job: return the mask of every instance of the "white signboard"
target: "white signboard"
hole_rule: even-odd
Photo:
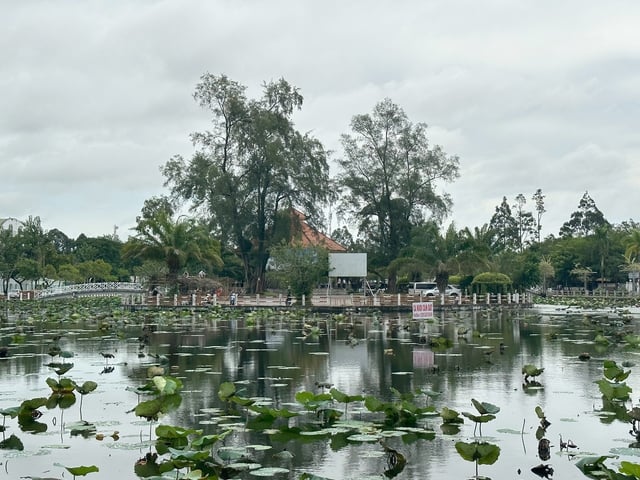
[[[416,302],[412,304],[413,319],[424,319],[433,318],[433,302]]]
[[[329,253],[329,277],[336,277],[345,278],[352,277],[365,278],[367,275],[367,253]]]

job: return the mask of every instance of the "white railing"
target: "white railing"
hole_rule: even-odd
[[[71,296],[89,296],[104,295],[137,294],[145,293],[146,291],[143,286],[138,283],[128,282],[99,282],[97,283],[90,283],[51,287],[47,289],[36,292],[36,298],[41,299],[56,297]]]

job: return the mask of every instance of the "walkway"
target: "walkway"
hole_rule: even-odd
[[[134,295],[139,296],[146,295],[146,290],[139,283],[125,282],[99,282],[95,283],[76,284],[64,286],[52,287],[44,290],[36,291],[36,299],[66,298],[75,297],[115,296],[128,297]]]

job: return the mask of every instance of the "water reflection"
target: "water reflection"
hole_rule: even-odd
[[[431,321],[414,321],[405,315],[379,316],[354,315],[338,320],[323,316],[311,316],[295,322],[281,316],[268,320],[208,320],[195,316],[121,327],[117,332],[100,330],[94,325],[41,324],[24,334],[24,341],[9,345],[10,357],[0,361],[0,409],[12,406],[27,398],[49,394],[45,379],[56,375],[45,366],[51,359],[48,352],[54,337],[61,334],[61,349],[74,352],[74,367],[67,375],[78,380],[95,380],[100,388],[84,399],[83,416],[104,424],[103,430],[120,430],[123,444],[135,445],[149,429],[129,412],[137,403],[136,395],[126,389],[144,384],[149,366],[158,365],[182,379],[185,387],[181,408],[169,420],[175,424],[203,429],[206,434],[220,431],[210,408],[221,406],[217,394],[221,382],[234,381],[244,397],[272,399],[276,408],[297,406],[294,394],[304,390],[318,393],[330,385],[350,395],[372,395],[384,401],[392,401],[394,392],[432,392],[418,397],[422,403],[473,413],[472,397],[502,407],[495,420],[483,426],[484,438],[499,446],[502,452],[496,464],[484,467],[480,473],[493,478],[506,478],[548,460],[559,478],[579,478],[579,472],[553,439],[541,455],[535,406],[542,406],[551,423],[546,438],[583,438],[581,450],[606,455],[611,448],[634,443],[633,437],[622,441],[630,427],[601,411],[612,406],[604,405],[594,381],[602,376],[602,360],[608,357],[619,362],[636,360],[639,352],[614,344],[620,332],[637,334],[637,322],[620,325],[611,320],[577,317],[544,317],[525,311],[490,309],[443,313]],[[338,435],[330,440],[310,438],[305,442],[282,442],[261,432],[245,432],[228,439],[226,445],[270,443],[274,449],[260,460],[278,466],[272,454],[284,450],[293,454],[291,479],[304,472],[335,479],[379,475],[390,467],[382,448],[350,443]],[[452,446],[457,440],[473,441],[473,425],[467,420],[454,435],[442,434],[440,416],[421,418],[420,427],[437,431],[435,440],[389,440],[385,446],[401,453],[407,463],[396,478],[467,478],[473,474],[473,466],[462,461]],[[15,460],[12,475],[40,475],[54,462],[79,462],[70,449],[45,460],[38,459],[35,472],[33,460]],[[114,478],[113,461],[105,461],[105,444],[80,438],[86,460],[105,466],[90,478]],[[122,479],[131,477],[133,463],[146,452],[142,447],[135,451],[108,451],[124,463]],[[32,451],[41,451],[54,439],[16,432]],[[545,369],[540,376],[526,383],[521,370],[527,363]],[[361,404],[349,406],[349,416],[357,419],[369,414]],[[638,397],[640,371],[627,380]],[[592,342],[599,331],[613,340],[607,345]],[[67,409],[66,419],[79,415],[75,405]],[[4,328],[5,335],[12,335],[16,327],[12,323]],[[45,421],[51,424],[54,411],[45,412]],[[578,357],[587,351],[592,359],[584,362]],[[79,439],[63,438],[64,443],[76,445]],[[105,359],[100,352],[113,352],[113,359]]]

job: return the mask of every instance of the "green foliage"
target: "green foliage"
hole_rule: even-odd
[[[574,465],[585,475],[591,478],[597,479],[620,480],[637,480],[639,477],[632,473],[631,476],[626,475],[628,469],[621,466],[620,471],[622,473],[618,473],[612,469],[608,468],[604,463],[608,458],[616,458],[607,454],[602,456],[590,456],[579,458]],[[628,470],[635,471],[634,467]],[[629,462],[620,462],[623,464],[627,464]]]
[[[68,472],[75,476],[85,476],[90,473],[92,473],[99,472],[99,468],[94,465],[89,466],[66,467],[65,467]]]
[[[535,366],[531,364],[527,364],[522,367],[522,373],[524,377],[525,382],[527,382],[530,377],[535,378],[539,376],[544,372],[544,368],[540,368]]]
[[[570,220],[564,223],[561,228],[559,233],[561,237],[587,236],[594,233],[600,227],[607,225],[608,223],[603,214],[597,207],[595,202],[585,190],[578,206],[578,210],[572,213]]]
[[[623,474],[628,475],[636,479],[640,479],[640,464],[628,462],[629,461],[622,461],[619,468],[619,472]]]
[[[333,396],[329,393],[316,394],[308,391],[302,391],[296,393],[295,397],[296,401],[302,404],[306,410],[314,412],[321,421],[323,425],[330,425],[334,423],[342,416],[342,412],[332,408]]]
[[[352,118],[351,125],[352,134],[346,134],[341,137],[346,156],[340,161],[341,171],[338,180],[348,193],[342,200],[342,207],[357,219],[360,234],[370,242],[375,265],[385,266],[399,256],[400,250],[408,244],[412,228],[424,221],[424,214],[428,211],[436,218],[442,218],[452,206],[448,196],[439,192],[438,183],[452,181],[458,178],[458,157],[448,155],[438,146],[430,147],[426,132],[426,125],[422,123],[414,124],[409,121],[403,109],[387,98],[375,105],[372,114],[357,115]]]
[[[75,387],[76,391],[82,395],[86,395],[92,392],[96,389],[98,385],[96,382],[92,381],[86,381],[81,385],[76,384]]]
[[[465,422],[459,415],[461,414],[455,410],[449,408],[445,406],[441,409],[440,414],[444,424],[459,424]]]
[[[262,97],[253,101],[245,96],[246,87],[222,75],[204,74],[196,87],[194,99],[212,114],[212,123],[210,131],[192,134],[192,138],[197,150],[189,162],[177,155],[165,165],[163,172],[174,196],[189,201],[195,208],[205,211],[212,228],[220,233],[222,244],[232,246],[242,261],[249,282],[248,289],[262,291],[270,248],[278,241],[277,218],[282,207],[297,205],[311,219],[319,219],[322,204],[329,194],[329,170],[325,150],[319,141],[307,134],[302,134],[295,129],[292,119],[293,112],[302,106],[303,98],[297,89],[283,79],[264,83]]]
[[[632,389],[624,382],[628,377],[630,373],[630,370],[626,371],[619,367],[615,361],[609,360],[605,360],[603,363],[603,374],[604,378],[600,379],[595,382],[599,387],[601,393],[607,400],[614,401],[624,401],[628,399]]]
[[[472,398],[472,403],[480,415],[476,415],[468,412],[462,412],[462,415],[468,418],[476,424],[476,426],[486,423],[496,418],[495,414],[499,412],[500,408],[490,403],[482,402],[476,400]]]
[[[179,392],[182,388],[182,383],[178,378],[167,376],[155,376],[141,388],[156,396],[154,399],[140,402],[133,410],[136,415],[144,418],[149,421],[158,420],[160,414],[165,414],[178,408],[181,404],[182,398]]]
[[[326,249],[320,246],[305,246],[301,244],[281,243],[271,249],[270,253],[273,264],[270,274],[277,278],[281,286],[288,286],[295,297],[299,299],[304,295],[310,297],[314,288],[328,273],[328,253]]]
[[[477,442],[466,443],[464,442],[456,442],[455,447],[457,452],[464,460],[474,462],[485,465],[491,465],[496,462],[500,454],[500,448],[496,445],[485,442]]]
[[[222,263],[220,256],[220,243],[210,236],[206,228],[192,219],[180,216],[176,221],[164,210],[159,210],[151,218],[139,218],[135,229],[137,233],[123,246],[123,254],[125,258],[130,259],[155,260],[164,262],[167,268],[170,287],[177,291],[177,279],[189,262],[194,261],[200,262],[210,268],[221,267]]]
[[[506,293],[511,287],[512,281],[507,275],[496,272],[484,272],[475,276],[471,284],[474,292],[481,293]]]
[[[178,449],[183,449],[189,445],[189,435],[201,435],[203,430],[186,429],[182,427],[178,427],[166,425],[160,425],[156,427],[155,431],[157,438],[155,445],[157,451],[159,455],[163,455],[169,452],[169,448]]]
[[[364,401],[365,407],[372,412],[382,412],[385,416],[384,425],[388,427],[411,427],[416,425],[418,420],[423,414],[434,412],[435,408],[431,406],[423,407],[419,407],[414,402],[415,396],[412,392],[405,393],[401,393],[394,388],[390,388],[394,395],[394,400],[390,402],[384,402],[373,396],[365,396]]]

